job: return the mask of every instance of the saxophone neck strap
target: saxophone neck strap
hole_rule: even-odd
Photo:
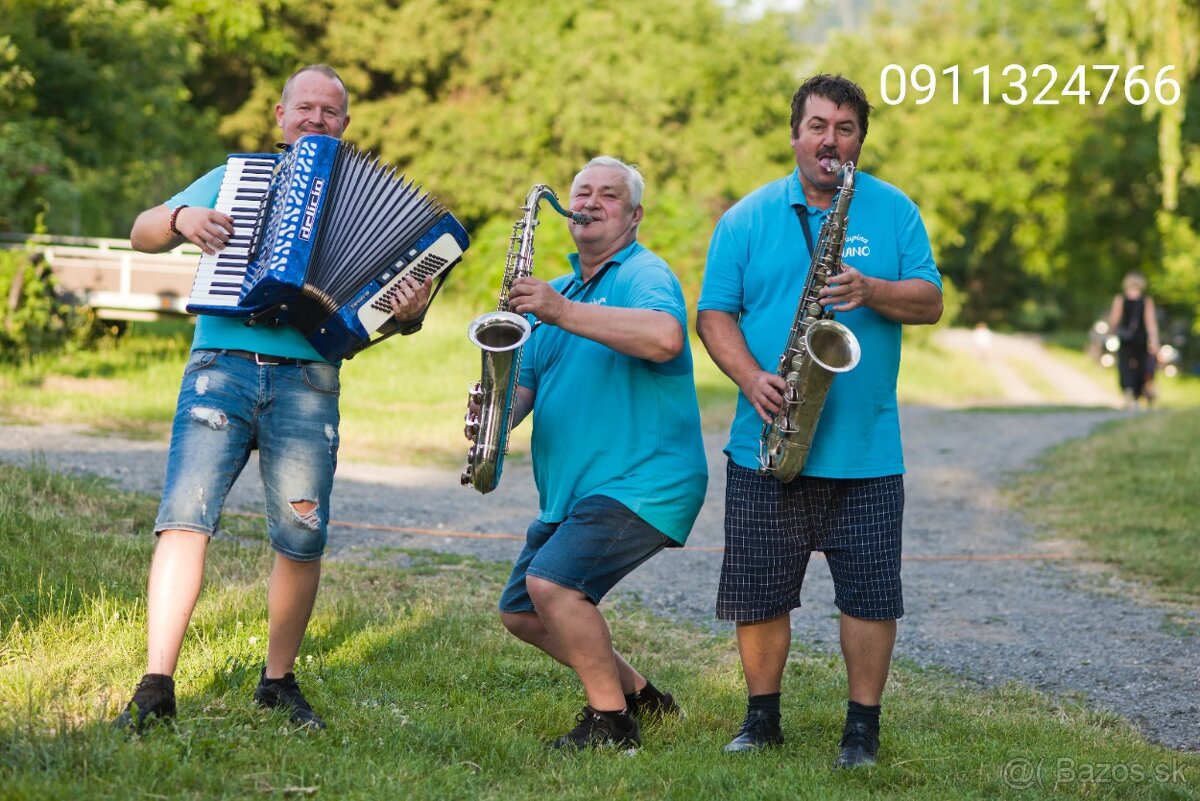
[[[581,296],[585,291],[587,287],[597,285],[612,266],[620,262],[613,260],[609,260],[587,280],[583,280],[581,276],[573,276],[561,293],[568,300],[574,300]]]
[[[795,204],[793,208],[798,217],[807,247],[810,259],[813,257],[815,248],[813,238],[808,219],[808,211],[806,206],[802,204]]]

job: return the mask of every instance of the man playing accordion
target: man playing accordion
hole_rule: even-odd
[[[177,402],[163,494],[155,528],[158,538],[149,574],[147,608],[147,669],[125,711],[113,722],[115,726],[140,730],[150,719],[175,717],[174,675],[185,632],[200,592],[207,545],[215,535],[227,493],[255,448],[259,451],[270,542],[276,553],[268,590],[269,636],[266,661],[253,697],[260,706],[283,709],[293,723],[314,729],[326,726],[303,696],[292,671],[316,598],[330,514],[330,500],[339,441],[339,364],[324,360],[299,331],[286,325],[248,327],[241,318],[200,314]],[[235,234],[233,218],[215,209],[225,169],[218,167],[163,204],[140,213],[131,232],[131,243],[140,252],[164,252],[189,240],[210,255],[222,250]],[[287,81],[274,112],[286,146],[310,133],[341,138],[350,120],[346,88],[335,71],[326,65],[309,65],[296,72]],[[399,323],[420,319],[429,299],[431,283],[405,279],[391,299],[392,312]]]

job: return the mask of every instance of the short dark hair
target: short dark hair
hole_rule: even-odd
[[[338,73],[331,67],[322,63],[317,63],[304,66],[294,72],[285,83],[281,95],[281,104],[286,106],[289,93],[295,79],[302,74],[308,72],[315,72],[335,81],[340,85],[343,93],[343,106],[341,110],[343,115],[348,114],[349,97],[345,84]]]
[[[804,113],[806,101],[811,94],[824,98],[839,106],[848,105],[856,113],[863,138],[866,136],[871,108],[864,91],[859,85],[842,75],[818,74],[806,80],[797,90],[792,98],[791,117],[791,134],[795,138]]]

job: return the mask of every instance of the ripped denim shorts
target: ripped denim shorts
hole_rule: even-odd
[[[269,538],[274,551],[299,562],[321,558],[327,541],[330,500],[339,441],[339,365],[318,362],[280,365],[258,365],[254,360],[217,351],[193,351],[185,369],[175,414],[164,489],[154,531],[183,530],[215,535],[227,494],[249,459],[252,450],[258,449]]]

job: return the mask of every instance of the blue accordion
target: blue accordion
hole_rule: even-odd
[[[231,154],[215,208],[234,218],[235,236],[219,254],[202,256],[187,309],[191,313],[246,317],[248,325],[291,325],[302,333],[321,355],[332,362],[346,358],[396,332],[390,302],[405,277],[436,278],[438,288],[470,244],[465,229],[440,203],[378,159],[341,140],[320,134],[301,137],[283,154]]]

